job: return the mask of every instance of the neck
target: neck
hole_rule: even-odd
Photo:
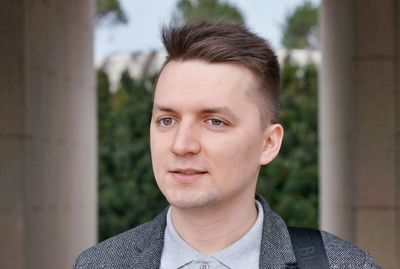
[[[211,255],[229,246],[238,240],[249,231],[254,224],[257,218],[257,211],[254,195],[244,201],[232,202],[216,205],[206,208],[178,208],[171,205],[171,216],[174,227],[178,234],[193,248],[206,255]]]

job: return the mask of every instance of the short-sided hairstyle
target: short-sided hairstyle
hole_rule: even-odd
[[[209,63],[235,63],[240,64],[251,70],[259,82],[259,95],[255,95],[256,101],[260,107],[262,121],[274,123],[278,121],[279,109],[280,83],[280,77],[279,64],[276,55],[266,40],[248,30],[245,26],[237,24],[200,22],[198,23],[189,23],[178,26],[166,26],[162,28],[162,40],[167,52],[167,58],[164,66],[170,61],[175,60],[179,61],[192,60],[202,60]]]

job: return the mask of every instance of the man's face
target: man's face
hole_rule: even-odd
[[[254,195],[260,165],[267,163],[271,160],[268,156],[268,126],[263,128],[260,121],[260,110],[255,103],[250,100],[249,95],[256,91],[257,83],[253,73],[248,69],[240,65],[231,63],[212,64],[196,60],[188,61],[172,61],[167,64],[161,73],[155,90],[153,113],[150,130],[152,163],[155,176],[158,186],[171,205],[180,208],[192,208],[205,207],[231,201],[240,201],[242,196]]]

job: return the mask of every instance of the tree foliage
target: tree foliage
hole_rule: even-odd
[[[102,71],[98,71],[97,79],[99,147],[99,239],[102,240],[149,220],[162,211],[166,204],[154,181],[151,164],[149,144],[149,124],[151,116],[152,102],[151,92],[147,89],[152,80],[140,81],[134,81],[126,72],[122,75],[120,88],[114,94],[110,93],[109,84],[106,74]]]
[[[270,164],[262,169],[259,177],[258,192],[262,193],[270,203],[272,208],[278,212],[289,225],[317,227],[318,221],[318,153],[317,124],[317,68],[313,63],[302,67],[287,58],[284,63],[281,71],[282,77],[282,88],[280,121],[284,127],[285,133],[282,148],[277,158]]]
[[[177,6],[173,17],[174,23],[191,22],[201,21],[220,22],[244,23],[244,19],[240,11],[233,5],[227,2],[219,0],[180,0],[177,4]]]
[[[126,14],[123,9],[122,9],[119,1],[117,0],[96,0],[96,21],[97,25],[106,24],[125,24],[128,22],[128,18]]]
[[[318,128],[317,124],[318,106],[317,94],[318,68],[312,63],[303,66],[292,61],[290,52],[284,60],[281,67],[282,87],[280,121],[285,129],[285,133],[282,148],[277,158],[270,164],[261,170],[258,188],[259,192],[265,195],[271,204],[272,208],[278,212],[289,225],[314,227],[318,227]],[[287,16],[283,32],[282,45],[289,50],[293,48],[312,48],[316,46],[318,23],[317,17],[318,7],[312,5],[309,1],[306,1]]]
[[[295,8],[293,12],[288,14],[288,15],[283,26],[282,44],[284,47],[289,49],[294,48],[302,49],[307,48],[314,48],[318,47],[318,39],[319,41],[318,32],[318,12],[319,8],[308,1],[305,1],[303,4]]]

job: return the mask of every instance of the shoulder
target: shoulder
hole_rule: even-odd
[[[111,268],[127,268],[133,264],[138,264],[139,258],[147,248],[153,248],[152,253],[158,254],[157,253],[160,247],[162,248],[164,231],[165,229],[165,212],[164,212],[151,221],[138,226],[134,228],[112,237],[102,242],[97,244],[82,252],[75,261],[74,269]]]
[[[329,262],[331,268],[342,268],[357,269],[355,268],[372,269],[379,268],[374,262],[372,257],[366,252],[358,248],[350,243],[339,237],[325,231],[321,231],[323,242],[325,247]]]
[[[374,262],[373,259],[369,254],[337,236],[321,230],[322,238],[328,259],[330,268],[339,269],[380,269]],[[272,211],[267,202],[261,195],[256,194],[256,199],[261,202],[265,214],[264,217],[264,227],[262,241],[266,253],[271,253],[275,252],[275,254],[265,255],[267,257],[283,255],[286,262],[293,262],[295,258],[291,241],[287,225],[279,215]]]

